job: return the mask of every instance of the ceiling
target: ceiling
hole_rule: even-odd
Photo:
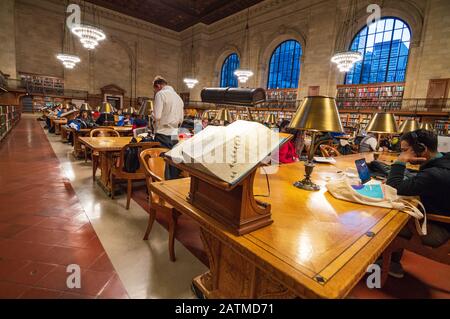
[[[88,2],[137,18],[147,21],[151,23],[177,31],[181,31],[200,22],[210,24],[263,1],[264,0],[88,0]]]

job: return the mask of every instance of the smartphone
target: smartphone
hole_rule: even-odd
[[[363,184],[364,184],[371,180],[371,177],[370,172],[365,159],[363,158],[364,159],[359,159],[355,161],[355,163],[358,173],[360,179],[362,183]]]

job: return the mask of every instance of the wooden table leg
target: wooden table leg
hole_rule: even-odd
[[[114,152],[100,152],[100,164],[99,169],[100,167],[101,173],[100,178],[97,180],[99,185],[102,187],[105,192],[109,195],[111,191],[111,187],[109,182],[110,178],[110,174],[112,167],[114,164]]]

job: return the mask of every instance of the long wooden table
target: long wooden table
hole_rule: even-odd
[[[194,285],[208,298],[344,298],[364,275],[368,266],[378,258],[407,222],[409,215],[398,211],[379,207],[361,205],[336,199],[326,191],[325,184],[350,167],[355,168],[354,160],[365,157],[368,162],[374,158],[371,153],[337,157],[337,164],[317,164],[312,175],[313,181],[322,186],[319,192],[304,191],[291,185],[296,181],[302,179],[304,174],[304,164],[300,162],[281,166],[276,174],[269,175],[271,196],[257,198],[271,204],[273,224],[242,236],[235,236],[222,224],[204,212],[191,205],[187,200],[190,182],[189,178],[152,183],[151,190],[163,198],[180,212],[189,216],[200,224],[202,240],[211,265],[208,272],[194,279]],[[254,194],[266,195],[268,191],[265,176],[257,173],[254,186]]]
[[[81,129],[77,131],[78,130],[70,129],[73,134],[73,136],[74,156],[78,158],[80,157],[84,154],[81,145],[79,138],[89,136],[90,132],[95,128],[89,128],[85,129]],[[110,127],[112,128],[118,132],[122,136],[127,136],[132,135],[133,130],[131,126],[114,126]],[[100,128],[104,128],[102,127],[97,127]]]
[[[112,168],[114,164],[114,154],[117,154],[126,144],[130,143],[131,137],[79,137],[79,141],[87,147],[93,150],[98,152],[100,157],[100,166],[101,174],[99,179],[97,179],[99,185],[110,195],[111,189],[109,181],[109,176]]]

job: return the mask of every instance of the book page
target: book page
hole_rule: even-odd
[[[175,146],[172,150],[166,154],[174,160],[182,162],[209,175],[233,185],[237,183],[250,171],[255,167],[269,154],[276,149],[284,140],[284,138],[280,138],[278,133],[256,122],[241,121],[237,121],[226,127],[219,127],[209,126],[204,130],[194,136],[192,139]]]

